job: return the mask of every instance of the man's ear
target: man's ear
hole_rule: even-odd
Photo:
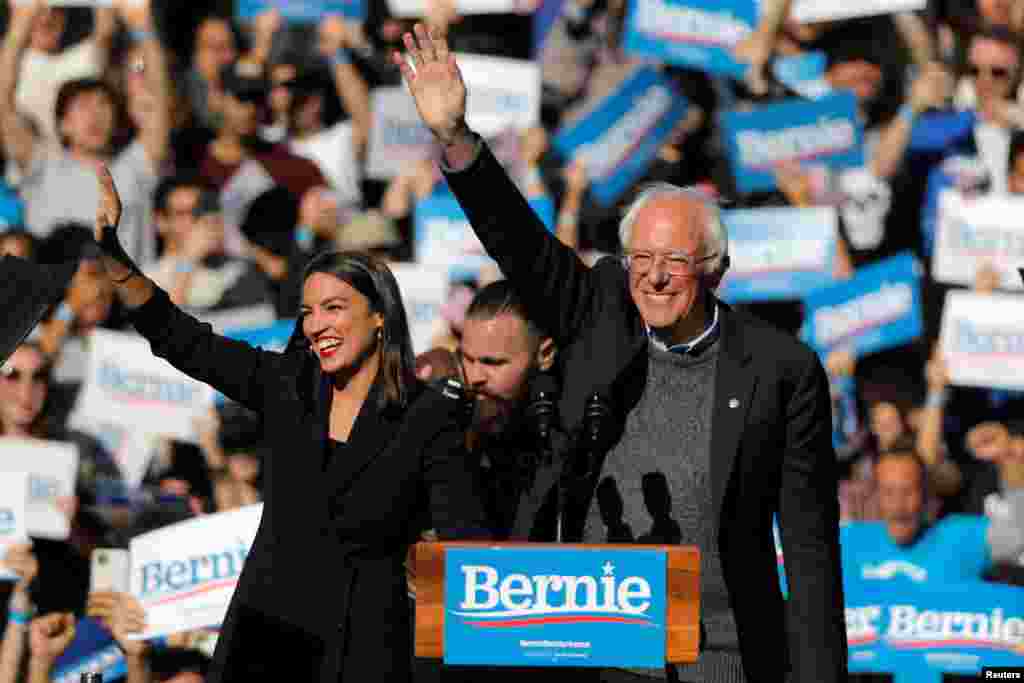
[[[731,261],[729,254],[725,254],[717,268],[704,276],[704,280],[705,286],[708,291],[715,291],[719,286],[730,265]]]
[[[538,348],[537,355],[537,362],[538,368],[542,371],[548,371],[553,367],[555,359],[557,353],[557,349],[552,338],[545,336],[542,340]]]

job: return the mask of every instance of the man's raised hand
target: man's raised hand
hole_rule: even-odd
[[[398,52],[393,53],[392,60],[399,67],[415,101],[422,120],[444,146],[449,146],[468,131],[465,121],[466,105],[466,88],[454,56],[450,53],[446,39],[438,32],[430,33],[423,24],[417,23],[414,28],[414,34],[405,33],[403,40],[412,65]]]

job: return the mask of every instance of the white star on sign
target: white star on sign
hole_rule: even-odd
[[[614,574],[615,566],[608,561],[602,566],[604,576],[611,576]]]

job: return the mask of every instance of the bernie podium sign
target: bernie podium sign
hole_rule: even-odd
[[[461,665],[662,668],[666,661],[678,662],[695,661],[699,647],[699,554],[694,548],[663,546],[441,543],[417,546],[417,657],[442,657],[447,664]]]

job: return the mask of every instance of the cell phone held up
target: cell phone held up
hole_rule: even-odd
[[[90,592],[118,592],[125,593],[129,592],[130,566],[129,551],[124,549],[108,548],[97,548],[92,553],[90,560]]]

